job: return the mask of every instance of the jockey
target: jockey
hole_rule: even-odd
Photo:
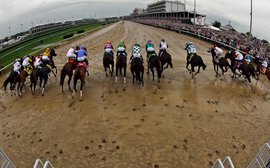
[[[50,60],[49,56],[50,54],[50,48],[46,48],[46,49],[42,56],[42,60],[46,63],[48,63]]]
[[[245,60],[248,65],[251,61],[251,58],[249,54],[247,52],[243,53],[245,54]]]
[[[75,49],[76,48],[72,45],[70,49],[68,51],[66,55],[69,61],[71,59],[76,59]]]
[[[146,46],[145,46],[147,54],[147,61],[149,61],[150,57],[153,56],[157,56],[157,55],[154,49],[154,45],[152,41],[150,40],[148,40]]]
[[[19,74],[20,74],[20,70],[22,66],[20,62],[21,60],[18,56],[17,58],[14,62],[13,67],[13,71]]]
[[[80,49],[78,50],[77,59],[78,65],[79,67],[81,63],[85,63],[86,65],[86,72],[89,77],[89,74],[88,67],[89,63],[87,57],[88,53],[86,47],[84,46],[80,46]]]
[[[262,74],[265,74],[266,70],[268,66],[268,63],[266,59],[262,59],[264,60],[262,61],[260,70]]]
[[[127,56],[126,49],[126,44],[125,46],[124,41],[122,41],[118,44],[117,55],[118,57],[119,53],[123,53],[126,57]]]
[[[42,64],[42,60],[41,56],[36,56],[34,63],[34,67],[37,68],[41,68],[40,65]]]
[[[133,48],[131,57],[129,63],[131,63],[131,61],[135,58],[140,58],[143,62],[143,58],[140,52],[141,52],[141,49],[140,44],[136,43]]]
[[[190,42],[186,43],[185,51],[186,49],[187,51],[187,55],[198,53],[196,51],[196,46],[192,44],[194,43],[191,42]]]
[[[32,60],[30,59],[30,55],[27,55],[23,60],[22,64],[24,68],[27,68],[31,66],[30,63]]]
[[[214,50],[215,54],[214,58],[217,63],[219,60],[222,56],[221,56],[223,52],[224,51],[220,48],[219,48],[217,44],[212,45],[214,46]]]
[[[239,68],[241,63],[242,63],[242,62],[244,58],[244,57],[239,51],[235,51],[234,55],[235,59],[235,68]]]
[[[152,41],[150,40],[148,40],[146,44],[146,52],[149,53],[154,52],[154,45]]]
[[[78,52],[77,61],[80,62],[85,62],[88,66],[87,54],[88,56],[87,50],[86,52],[86,47],[84,46],[80,46],[80,50]]]
[[[166,43],[164,39],[162,39],[159,46],[160,48],[159,54],[157,55],[161,56],[161,54],[164,50],[165,52],[168,47],[168,44]]]
[[[113,46],[111,42],[111,41],[108,40],[105,45],[104,48],[105,51],[104,54],[107,53],[111,54],[113,56],[114,55],[113,52]]]

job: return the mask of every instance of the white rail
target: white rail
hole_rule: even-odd
[[[39,159],[38,158],[35,162],[34,167],[32,168],[54,168],[50,161],[45,161],[45,163],[44,163]]]
[[[249,164],[248,168],[270,168],[270,147],[269,143],[266,143],[261,149],[253,161]]]
[[[217,159],[213,166],[210,168],[234,168],[233,162],[232,161],[230,157],[228,155],[223,161],[222,163],[221,159]]]
[[[0,149],[0,168],[16,168],[14,165],[9,159],[3,151],[4,150]]]

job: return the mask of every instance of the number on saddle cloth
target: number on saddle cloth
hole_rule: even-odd
[[[29,76],[32,72],[32,68],[28,67],[24,69],[28,74]]]
[[[82,61],[84,62],[80,62],[78,63],[78,67],[82,67],[87,68],[87,66],[86,62]]]

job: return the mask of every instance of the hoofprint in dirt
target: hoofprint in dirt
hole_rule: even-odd
[[[59,70],[67,62],[66,53],[72,44],[85,45],[89,52],[90,76],[86,78],[82,103],[77,99],[72,99],[65,83],[66,94],[62,94],[58,81],[49,82],[46,88],[46,94],[43,98],[40,94],[32,96],[27,83],[26,92],[22,98],[9,96],[9,92],[0,91],[0,145],[17,167],[32,167],[36,158],[50,160],[55,167],[68,167],[72,168],[91,167],[158,167],[208,167],[218,158],[223,158],[228,155],[232,157],[236,167],[247,166],[261,146],[269,140],[270,134],[268,129],[270,125],[269,102],[269,84],[267,80],[262,79],[258,82],[255,95],[242,79],[232,81],[230,72],[225,73],[224,77],[216,78],[213,69],[211,57],[207,51],[211,44],[182,34],[129,22],[120,22],[77,40],[63,45],[56,49],[57,55],[56,64]],[[145,72],[144,86],[132,84],[132,77],[128,66],[126,90],[118,89],[122,87],[120,83],[115,87],[114,78],[105,77],[102,63],[104,42],[111,40],[115,48],[120,40],[125,40],[129,60],[133,44],[140,43],[143,47],[148,39],[153,40],[157,51],[158,44],[163,37],[169,44],[168,52],[172,55],[174,69],[166,69],[165,77],[161,78],[160,89],[157,88],[151,77],[147,77]],[[206,70],[199,73],[194,79],[185,68],[186,58],[185,43],[190,41],[194,43],[207,66]],[[143,57],[146,57],[145,48],[142,48]],[[0,81],[5,81],[3,76]],[[144,65],[146,69],[146,61]]]

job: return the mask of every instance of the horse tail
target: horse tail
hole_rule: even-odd
[[[63,86],[64,85],[64,81],[66,74],[64,70],[64,69],[61,70],[60,79],[60,85]]]
[[[203,63],[205,62],[202,62],[203,71],[204,70],[205,70],[207,66]]]
[[[158,63],[156,67],[158,75],[158,78],[161,78],[162,71],[160,63]]]
[[[173,66],[172,61],[170,61],[169,64],[172,69],[174,69]]]
[[[140,67],[138,65],[135,69],[136,80],[139,80],[140,82]]]

